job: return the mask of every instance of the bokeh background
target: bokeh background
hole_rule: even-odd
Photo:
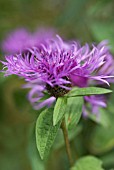
[[[56,29],[57,33],[66,39],[79,39],[82,43],[89,42],[99,42],[104,39],[108,39],[111,49],[112,54],[114,54],[114,0],[0,0],[0,45],[9,32],[22,27],[28,28],[31,32],[40,27],[48,27]],[[39,113],[33,110],[27,99],[27,90],[21,89],[21,88],[25,81],[14,76],[4,78],[2,73],[0,73],[0,170],[68,170],[68,163],[63,143],[63,139],[60,133],[53,148],[48,160],[42,162],[36,149],[34,129],[35,123]],[[113,104],[114,98],[114,94],[112,94],[109,99],[107,109],[103,110],[102,122],[98,124],[91,120],[81,120],[81,123],[77,126],[77,131],[73,130],[70,134],[71,146],[75,158],[88,154],[93,154],[103,160],[103,167],[107,170],[114,168],[114,114],[113,112],[114,108]],[[0,59],[4,60],[4,55],[0,47]],[[113,84],[110,88],[114,89]],[[0,69],[2,69],[2,65],[0,65]]]

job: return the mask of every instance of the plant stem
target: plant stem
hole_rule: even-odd
[[[65,120],[63,119],[61,126],[63,132],[65,144],[66,146],[66,150],[68,157],[71,168],[73,164],[73,160],[71,155],[70,142],[69,144],[68,133],[66,127]]]

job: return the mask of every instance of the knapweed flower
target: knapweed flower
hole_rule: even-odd
[[[27,29],[23,28],[19,28],[21,29],[18,29],[10,33],[5,39],[2,44],[2,48],[4,52],[8,54],[12,54],[22,52],[26,50],[28,49],[26,48],[30,48],[36,46],[37,46],[41,43],[44,43],[45,41],[46,40],[53,37],[55,30],[50,28],[51,29],[47,28],[48,29],[40,28],[35,31],[36,32],[30,33]]]
[[[32,89],[29,94],[29,100],[33,103],[35,108],[38,109],[44,106],[50,106],[55,100],[57,98],[64,95],[74,86],[83,87],[87,87],[94,82],[100,82],[105,83],[109,85],[108,79],[113,76],[106,74],[101,71],[100,75],[100,70],[104,67],[107,62],[107,58],[110,54],[107,44],[103,42],[96,46],[92,44],[91,48],[87,43],[83,46],[76,42],[65,42],[57,35],[57,39],[48,40],[44,43],[39,44],[39,46],[28,49],[26,53],[21,53],[13,55],[6,56],[6,61],[1,63],[4,63],[5,75],[15,74],[24,78],[29,83],[25,86]],[[97,99],[94,96],[90,98],[85,96],[85,100],[88,101],[94,105],[98,105]],[[44,100],[46,94],[48,94],[46,99]],[[103,105],[103,101],[101,101],[101,105]]]

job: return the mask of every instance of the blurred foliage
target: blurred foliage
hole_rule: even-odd
[[[84,157],[83,157],[77,161],[73,168],[70,169],[73,170],[83,170],[81,169],[86,170],[92,170],[90,169],[97,170],[103,170],[102,166],[102,162],[98,159],[92,156],[86,156]]]
[[[114,1],[112,0],[56,0],[18,0],[0,0],[0,41],[1,43],[7,33],[19,27],[25,27],[32,31],[41,26],[51,27],[55,28],[62,37],[73,39],[79,39],[82,43],[89,42],[98,42],[104,39],[108,39],[111,46],[112,54],[114,50]],[[2,73],[0,73],[0,170],[59,170],[57,169],[68,170],[69,168],[62,137],[61,136],[61,131],[56,140],[56,146],[53,148],[48,160],[42,162],[36,149],[34,130],[35,123],[39,113],[38,111],[34,111],[27,100],[27,90],[21,88],[25,81],[23,81],[14,76],[4,78]],[[94,118],[90,118],[94,121],[81,119],[79,127],[75,128],[78,132],[69,131],[69,135],[74,159],[80,158],[82,156],[92,154],[103,160],[103,167],[107,170],[114,168],[114,106],[113,102],[114,98],[114,93],[109,97],[108,108],[101,114],[106,116],[103,116],[102,123],[96,125]],[[3,59],[2,51],[0,51],[1,57]],[[114,85],[110,88],[114,89]]]

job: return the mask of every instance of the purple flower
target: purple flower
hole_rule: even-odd
[[[68,92],[73,86],[84,87],[90,86],[92,84],[105,83],[109,85],[108,79],[112,78],[112,71],[108,72],[103,72],[102,69],[106,67],[108,58],[111,56],[106,42],[103,42],[96,46],[93,44],[91,48],[87,43],[83,46],[76,42],[64,42],[58,35],[56,39],[46,40],[45,43],[41,43],[36,47],[29,48],[24,54],[22,53],[17,54],[8,56],[6,56],[6,61],[1,63],[4,63],[5,75],[15,74],[24,78],[29,83],[25,86],[32,89],[29,94],[29,99],[34,105],[36,109],[40,108],[44,106],[50,106],[50,104],[54,102],[56,97],[62,96]],[[105,106],[105,102],[99,100],[94,96],[89,97],[85,97],[86,101],[91,103],[91,105],[96,106]],[[50,98],[49,95],[43,102],[44,94],[50,94]]]
[[[37,46],[41,43],[44,43],[48,38],[52,38],[55,31],[51,29],[46,28],[48,29],[41,28],[36,30],[36,32],[32,33],[31,33],[27,30],[25,28],[22,28],[18,29],[10,33],[3,42],[2,44],[2,48],[5,53],[12,54],[22,52],[26,50],[27,48],[31,48],[32,47]]]
[[[20,29],[18,29],[8,35],[4,41],[3,40],[2,47],[3,51],[7,53],[14,53],[22,51],[28,47],[30,46],[30,47],[34,45],[32,41],[33,41],[32,38],[32,36],[26,29],[22,28]]]

